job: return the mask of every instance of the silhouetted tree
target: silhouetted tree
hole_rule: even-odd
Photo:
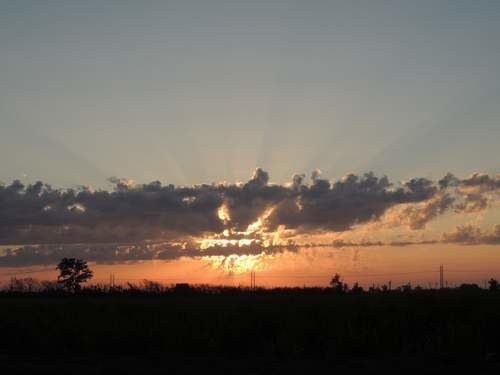
[[[81,284],[91,279],[93,275],[93,273],[88,266],[87,262],[81,259],[71,258],[63,258],[57,266],[56,269],[60,271],[58,278],[58,282],[67,290],[71,292],[78,292],[81,288]]]
[[[330,284],[330,285],[334,292],[339,293],[343,293],[347,291],[348,289],[348,285],[342,281],[341,277],[339,274],[335,274],[333,278],[331,279]]]
[[[356,281],[352,287],[350,291],[351,293],[356,294],[362,294],[364,291],[363,287],[361,287]]]
[[[499,291],[500,289],[500,287],[498,281],[495,279],[491,278],[488,282],[489,286],[489,290],[492,291]]]

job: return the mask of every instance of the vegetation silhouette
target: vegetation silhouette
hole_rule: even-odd
[[[330,282],[330,285],[332,289],[335,293],[344,293],[348,291],[348,285],[342,281],[341,277],[337,272],[333,277]]]
[[[222,361],[252,363],[261,360],[279,361],[290,368],[295,361],[323,361],[336,364],[352,360],[389,366],[396,359],[407,365],[437,366],[441,363],[461,363],[465,360],[500,367],[500,324],[500,291],[496,279],[491,279],[487,288],[463,284],[457,288],[425,289],[408,283],[396,288],[385,285],[363,289],[359,284],[347,285],[338,274],[333,276],[329,287],[279,288],[258,288],[184,284],[165,285],[148,279],[137,283],[80,285],[92,275],[85,262],[64,261],[74,278],[67,283],[14,278],[0,293],[0,354],[9,358],[83,358],[86,362],[96,360],[103,354],[120,364],[124,359],[157,357],[169,364],[210,358]]]
[[[489,290],[492,291],[499,291],[500,289],[500,287],[498,281],[495,279],[491,278],[488,282],[489,286]]]
[[[67,291],[74,293],[81,291],[81,284],[86,282],[93,277],[93,273],[90,269],[86,261],[81,259],[71,258],[63,258],[59,263],[56,268],[60,273],[58,277],[58,283],[62,285]]]

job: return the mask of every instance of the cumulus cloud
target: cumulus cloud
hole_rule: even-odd
[[[268,173],[261,168],[256,168],[253,174],[251,179],[248,184],[254,184],[258,186],[266,186],[269,180],[269,176]]]
[[[320,178],[321,172],[321,170],[317,169],[315,170],[311,173],[311,179],[313,183]]]
[[[128,179],[113,177],[115,176],[108,178],[108,182],[109,182],[115,185],[116,189],[119,191],[125,191],[135,186],[135,181]]]
[[[207,184],[184,187],[165,185],[158,181],[145,184],[137,184],[130,180],[119,178],[108,179],[114,186],[113,191],[93,190],[86,188],[59,190],[41,182],[26,186],[17,180],[8,185],[0,186],[0,244],[94,243],[140,242],[147,240],[175,240],[219,234],[226,230],[236,233],[244,231],[258,219],[268,232],[283,228],[297,231],[347,231],[356,225],[376,221],[391,208],[401,207],[402,223],[408,223],[414,229],[423,228],[427,222],[451,210],[462,212],[482,210],[497,200],[500,189],[500,178],[478,173],[462,180],[450,174],[435,182],[421,177],[393,185],[386,176],[378,177],[371,173],[361,175],[349,174],[335,182],[322,178],[319,171],[314,171],[309,185],[304,180],[304,175],[295,174],[289,184],[281,185],[271,184],[267,172],[258,167],[248,182],[241,184]],[[218,212],[224,206],[229,219],[222,220]]]
[[[500,175],[492,176],[482,173],[474,173],[469,177],[464,179],[460,179],[449,173],[437,182],[438,191],[429,199],[412,205],[404,205],[395,216],[397,224],[404,223],[412,229],[423,229],[428,222],[448,212],[463,213],[477,213],[482,212],[500,200]],[[410,181],[411,185],[415,183]]]
[[[152,238],[172,237],[178,234],[198,234],[206,232],[216,232],[222,230],[222,224],[215,213],[222,202],[221,196],[215,187],[207,186],[183,188],[170,185],[162,187],[158,182],[138,186],[124,185],[123,180],[118,180],[114,191],[64,190],[56,190],[39,182],[25,187],[17,180],[10,185],[0,188],[0,242],[8,243],[69,242],[87,242],[137,241]]]
[[[396,187],[390,183],[387,177],[378,178],[372,173],[367,173],[361,176],[350,174],[346,176],[339,181],[331,183],[325,179],[321,179],[317,173],[313,177],[313,183],[309,186],[303,186],[297,194],[290,194],[283,199],[276,203],[275,209],[268,219],[271,229],[283,225],[289,228],[304,230],[344,231],[350,229],[353,225],[368,222],[380,218],[389,208],[399,204],[421,202],[432,198],[438,190],[431,181],[424,179],[415,179]]]
[[[293,189],[294,190],[298,190],[303,184],[305,177],[305,175],[303,174],[294,174],[292,177],[292,181],[291,185]]]

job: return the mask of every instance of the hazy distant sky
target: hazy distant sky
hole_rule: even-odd
[[[158,179],[166,183],[185,184],[226,180],[247,180],[256,165],[265,168],[274,182],[287,182],[293,173],[322,169],[325,177],[340,177],[346,173],[372,170],[398,180],[413,176],[438,177],[449,171],[462,176],[477,171],[496,174],[500,169],[500,1],[233,1],[61,1],[0,1],[0,180],[7,182],[17,177],[29,182],[39,179],[57,186],[84,184],[106,187],[106,177],[117,176],[145,182]]]

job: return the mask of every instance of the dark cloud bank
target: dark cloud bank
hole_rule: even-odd
[[[206,184],[187,187],[164,186],[158,181],[134,186],[130,181],[116,178],[109,179],[115,186],[112,191],[92,191],[86,188],[59,190],[41,182],[26,186],[18,181],[0,187],[0,244],[26,245],[19,250],[7,252],[0,260],[0,266],[32,263],[33,258],[43,258],[49,262],[57,261],[67,250],[90,260],[105,261],[120,261],[157,258],[162,259],[199,255],[199,249],[188,248],[184,245],[166,245],[152,249],[145,241],[172,241],[221,233],[225,229],[243,231],[268,209],[274,208],[264,224],[271,231],[281,226],[299,231],[347,231],[355,225],[378,220],[391,208],[401,205],[405,208],[399,212],[401,222],[414,229],[422,229],[427,222],[448,211],[474,212],[483,210],[500,196],[500,177],[477,173],[468,178],[461,179],[449,174],[439,181],[417,178],[393,185],[386,176],[378,178],[372,172],[360,176],[351,174],[333,183],[323,178],[315,171],[307,184],[303,175],[295,175],[290,183],[285,185],[270,184],[268,174],[258,167],[250,180],[243,184]],[[484,233],[471,231],[466,237],[455,234],[442,240],[448,242],[477,242],[498,243],[498,238],[483,239]],[[207,250],[207,255],[225,255],[235,249],[214,247]],[[219,218],[218,211],[222,205],[226,205],[231,221],[227,222]],[[262,252],[262,245],[254,244],[245,248],[244,253]],[[276,246],[266,251],[282,251],[287,246]],[[118,248],[118,243],[136,243],[128,247]]]

